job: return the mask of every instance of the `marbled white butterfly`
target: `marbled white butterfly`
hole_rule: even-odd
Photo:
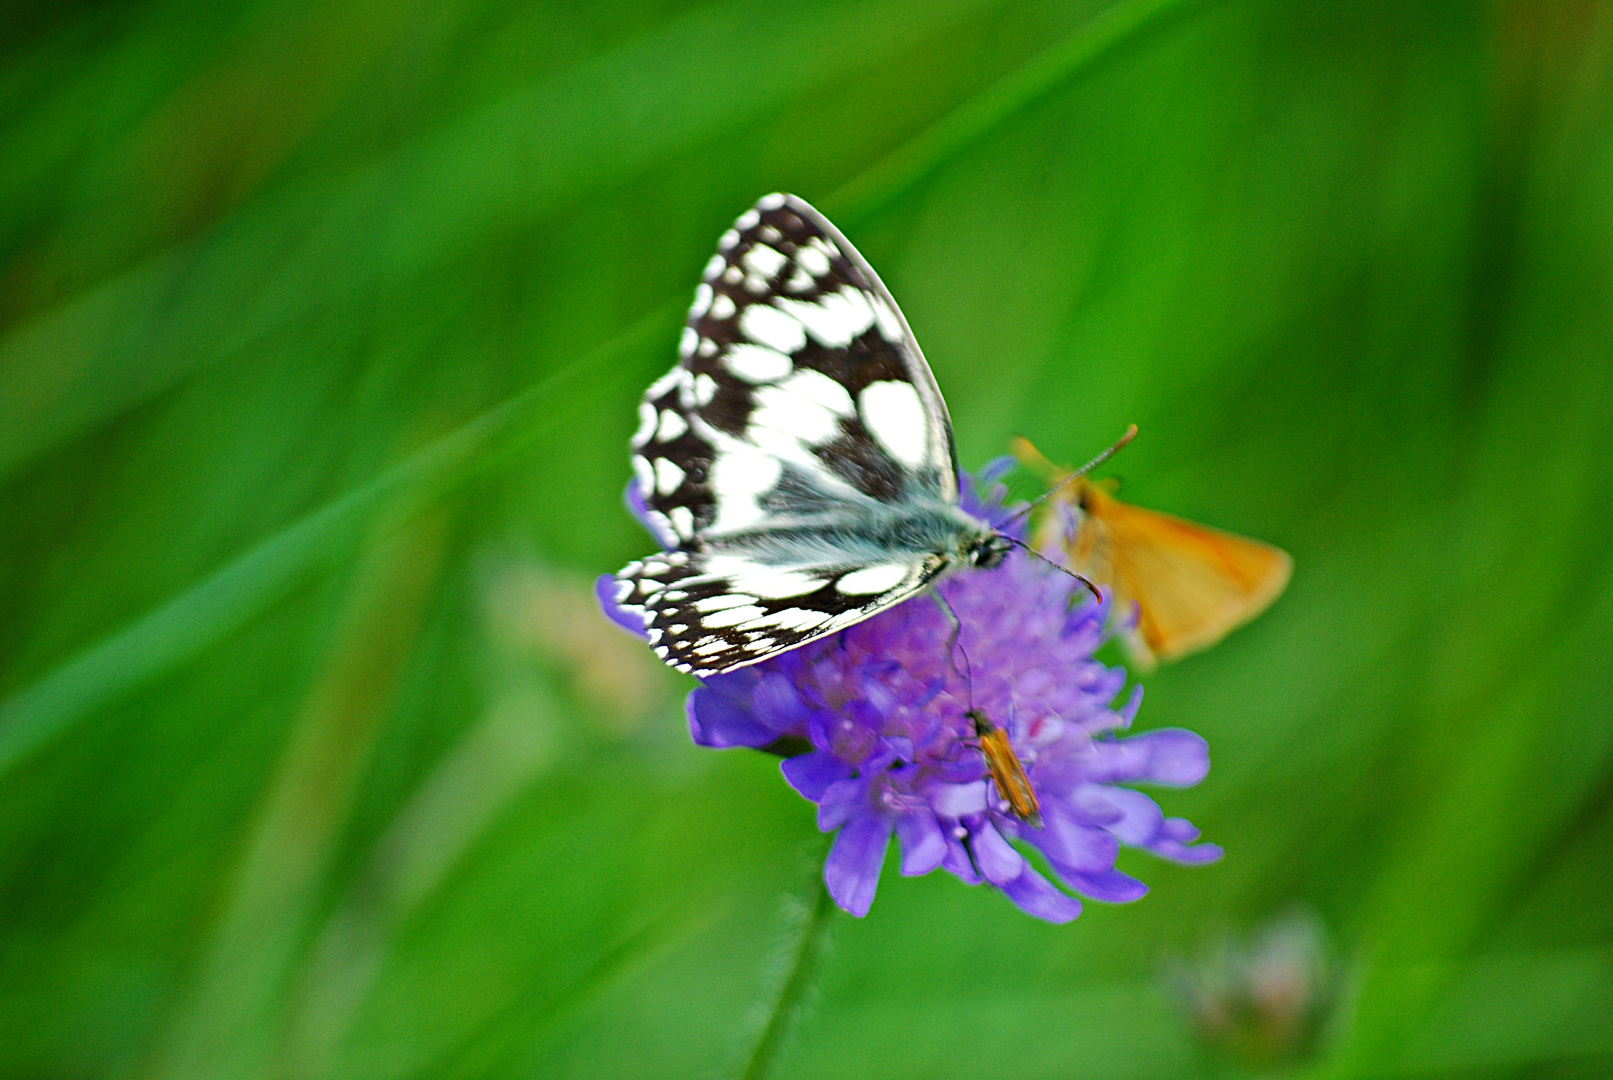
[[[944,401],[906,321],[874,271],[832,224],[798,197],[772,193],[738,219],[707,266],[682,334],[679,364],[646,390],[633,443],[637,490],[668,551],[629,564],[616,577],[617,604],[640,615],[658,656],[680,671],[705,676],[748,665],[839,630],[911,597],[951,568],[1000,564],[1014,542],[960,508],[952,431]]]

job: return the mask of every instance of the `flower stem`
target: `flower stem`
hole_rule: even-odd
[[[811,908],[791,961],[790,969],[769,1014],[765,1025],[743,1069],[738,1075],[741,1080],[763,1080],[771,1074],[776,1061],[787,1042],[814,986],[828,937],[827,932],[835,906],[825,886],[820,865],[814,876],[814,894],[810,900]]]

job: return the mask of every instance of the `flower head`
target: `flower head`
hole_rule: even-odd
[[[949,619],[929,597],[915,598],[837,633],[746,668],[707,678],[689,696],[686,709],[692,738],[706,747],[807,748],[781,762],[786,781],[817,806],[820,830],[837,833],[824,869],[828,889],[839,906],[859,917],[869,910],[892,834],[900,844],[902,874],[918,876],[941,867],[970,884],[988,881],[1029,914],[1057,923],[1077,917],[1081,902],[1047,880],[1012,842],[1036,848],[1068,890],[1111,903],[1136,899],[1147,890],[1141,882],[1113,868],[1122,843],[1183,863],[1209,862],[1221,855],[1185,819],[1166,818],[1151,798],[1122,784],[1190,786],[1207,774],[1209,756],[1203,739],[1186,730],[1163,730],[1121,738],[1140,705],[1140,686],[1114,708],[1126,675],[1092,658],[1104,638],[1107,609],[1070,578],[1018,553],[993,570],[961,570],[936,586],[960,622],[955,659],[948,656]],[[1039,829],[1018,817],[990,777],[971,710],[1004,729],[1041,806]],[[1006,517],[989,469],[983,493],[965,478],[964,509],[1000,525]],[[606,612],[629,629],[639,630],[632,616],[615,608],[606,577],[598,594]]]
[[[1314,1054],[1336,1016],[1346,974],[1334,957],[1326,927],[1315,913],[1300,908],[1259,927],[1249,936],[1223,934],[1194,962],[1174,961],[1166,971],[1167,979],[1197,1038],[1205,1048],[1248,1069],[1266,1072],[1283,1065],[1292,1065]]]

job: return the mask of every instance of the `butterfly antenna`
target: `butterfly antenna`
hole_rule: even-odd
[[[1104,598],[1096,585],[1086,577],[1041,554],[1025,543],[1010,536],[1005,538],[1035,558],[1074,579],[1086,588],[1101,605]]]
[[[1004,522],[1004,526],[1014,524],[1026,517],[1045,501],[1092,470],[1105,462],[1126,445],[1136,436],[1138,429],[1136,424],[1131,424],[1118,440],[1080,468],[1064,477]]]

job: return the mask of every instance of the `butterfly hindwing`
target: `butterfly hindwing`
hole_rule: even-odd
[[[747,664],[850,626],[881,609],[912,595],[940,571],[936,560],[910,559],[863,565],[776,567],[741,556],[677,550],[658,554],[631,564],[617,575],[617,605],[642,617],[651,644],[664,661],[679,669],[702,677]]]

